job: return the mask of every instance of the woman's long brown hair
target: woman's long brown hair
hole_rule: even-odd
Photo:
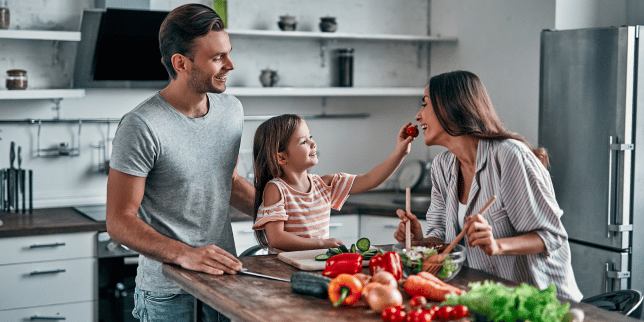
[[[532,149],[529,143],[519,134],[506,131],[493,108],[491,101],[483,84],[475,74],[467,71],[455,71],[433,76],[429,83],[429,96],[435,113],[441,125],[450,136],[468,135],[481,139],[496,140],[515,139],[522,142],[528,146],[539,160],[547,167],[550,161],[547,152],[544,148]]]
[[[271,179],[281,177],[283,172],[278,162],[277,157],[278,152],[284,152],[288,142],[298,126],[303,119],[300,116],[292,114],[286,114],[273,117],[260,124],[256,131],[253,146],[254,168],[254,186],[256,190],[254,205],[253,218],[256,222],[258,210],[263,201],[263,192],[267,184]],[[258,242],[262,247],[267,248],[268,246],[265,230],[255,230],[255,236]]]

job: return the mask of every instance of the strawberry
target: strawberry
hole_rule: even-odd
[[[407,128],[407,134],[408,136],[417,137],[419,134],[418,126],[416,125]]]

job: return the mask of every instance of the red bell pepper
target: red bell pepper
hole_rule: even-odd
[[[327,277],[334,278],[340,274],[356,274],[362,271],[362,266],[363,258],[360,254],[352,253],[347,253],[343,254],[340,254],[333,256],[327,260],[326,267],[322,273],[322,275]]]
[[[384,270],[390,273],[398,280],[403,279],[403,272],[402,263],[400,255],[396,252],[387,252],[384,254],[377,254],[372,257],[369,263],[370,274],[373,276],[380,271]]]

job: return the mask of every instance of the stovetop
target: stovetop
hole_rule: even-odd
[[[76,206],[72,208],[82,214],[96,221],[106,221],[106,205],[101,204],[99,205],[92,205]]]

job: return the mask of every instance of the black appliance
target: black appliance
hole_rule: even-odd
[[[138,253],[133,251],[113,240],[111,238],[107,232],[98,232],[97,237],[98,281],[98,291],[99,299],[98,308],[99,322],[139,322],[132,316],[132,311],[134,307],[134,300],[135,280],[138,263]],[[89,205],[73,207],[76,211],[96,221],[105,221],[105,205]]]

